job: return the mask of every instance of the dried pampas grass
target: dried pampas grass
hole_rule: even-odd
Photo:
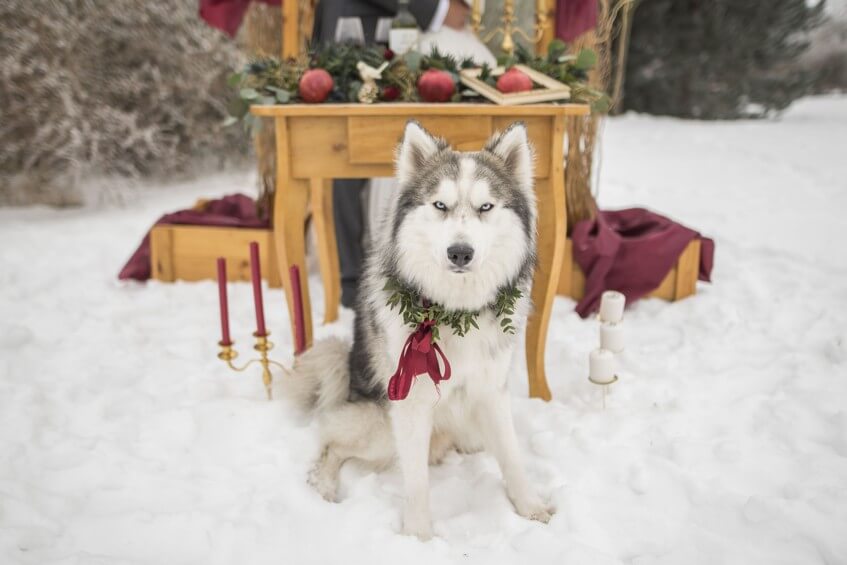
[[[575,53],[584,48],[593,49],[597,54],[597,62],[593,70],[589,72],[589,86],[608,93],[611,99],[611,110],[614,111],[620,102],[623,84],[623,70],[627,50],[631,11],[635,4],[635,0],[598,0],[598,23],[596,29],[584,34],[571,44],[571,50]],[[592,112],[590,116],[572,118],[568,121],[565,176],[568,233],[581,220],[592,219],[596,216],[597,206],[592,185],[592,177],[597,175],[597,153],[605,115]]]

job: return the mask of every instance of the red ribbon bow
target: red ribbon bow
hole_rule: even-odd
[[[408,337],[401,353],[397,369],[388,384],[388,399],[393,400],[401,400],[407,397],[416,376],[427,373],[437,387],[442,380],[449,380],[451,373],[451,367],[441,348],[432,339],[432,329],[434,321],[426,320]],[[442,375],[438,359],[439,355],[444,365],[444,371]]]

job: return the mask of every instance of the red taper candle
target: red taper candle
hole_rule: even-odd
[[[303,352],[306,346],[305,339],[304,312],[302,294],[300,280],[299,267],[293,264],[290,268],[290,279],[294,305],[294,324],[295,354],[299,354]]]
[[[227,289],[226,262],[225,258],[221,257],[217,259],[217,274],[221,323],[221,345],[231,345],[229,328],[228,305]]]
[[[261,336],[266,336],[267,334],[265,325],[261,279],[261,272],[258,243],[254,241],[249,243],[250,249],[250,259],[253,291],[257,325],[257,334]]]

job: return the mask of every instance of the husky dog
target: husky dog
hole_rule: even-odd
[[[452,150],[444,140],[433,137],[416,122],[409,121],[396,153],[396,175],[400,186],[373,238],[360,286],[352,348],[340,339],[323,340],[298,358],[287,392],[304,408],[312,409],[318,419],[323,450],[308,480],[326,500],[336,500],[340,467],[351,458],[381,468],[398,459],[405,485],[403,532],[426,540],[432,536],[428,486],[428,463],[438,461],[452,448],[465,452],[486,448],[496,457],[505,479],[506,490],[519,515],[547,523],[553,511],[539,497],[525,475],[514,430],[507,383],[518,338],[504,331],[491,306],[502,288],[517,287],[521,292],[511,324],[522,329],[529,309],[529,290],[535,259],[537,213],[533,187],[533,156],[524,124],[518,123],[492,138],[481,152],[462,153]],[[412,330],[388,304],[387,280],[399,280],[445,310],[478,311],[477,328],[460,337],[441,326],[439,344],[452,367],[452,377],[436,387],[426,374],[418,376],[407,398],[389,402],[385,392],[405,342]]]

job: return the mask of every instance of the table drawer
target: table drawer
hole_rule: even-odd
[[[355,116],[347,118],[347,142],[349,163],[355,165],[376,165],[393,163],[395,146],[402,136],[408,116]],[[518,118],[508,117],[475,116],[420,116],[415,117],[428,131],[447,140],[454,149],[461,151],[476,151],[482,148],[494,131],[505,129]],[[550,135],[549,118],[528,117],[523,120],[526,124],[536,152],[536,177],[544,178],[549,174]]]
[[[381,116],[379,117],[349,117],[348,122],[348,141],[350,149],[350,162],[355,164],[393,163],[395,146],[402,136],[405,125],[410,117],[396,116]],[[445,117],[439,116],[423,116],[415,118],[429,131],[435,135],[445,138],[458,151],[475,151],[480,149],[488,139],[492,128],[492,118],[485,116]]]

